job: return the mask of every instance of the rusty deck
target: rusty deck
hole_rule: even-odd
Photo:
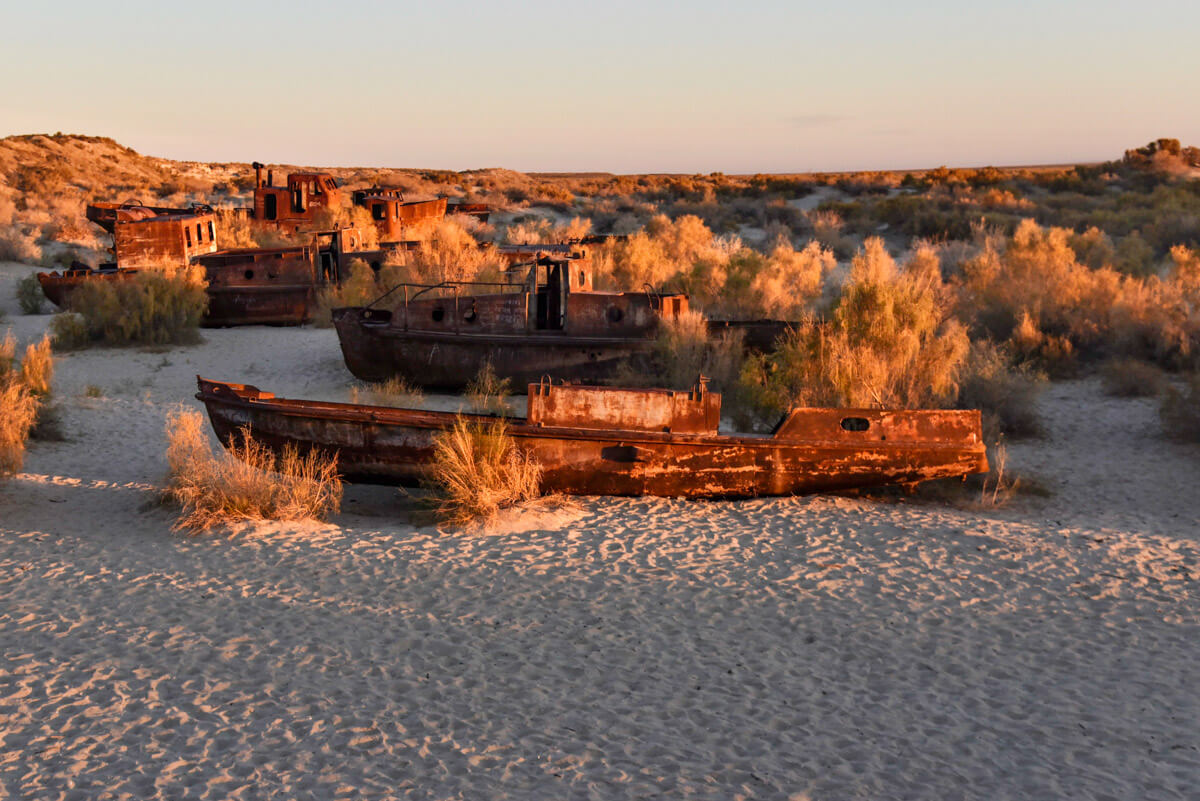
[[[979,411],[910,411],[854,409],[793,409],[771,435],[718,434],[720,396],[699,383],[691,392],[550,385],[542,383],[529,386],[529,414],[508,422],[513,442],[542,466],[542,491],[584,495],[648,495],[699,498],[733,498],[823,492],[889,484],[908,484],[987,471]],[[337,453],[341,472],[348,481],[415,486],[432,456],[435,437],[453,426],[459,416],[452,413],[277,398],[254,387],[198,378],[198,398],[205,404],[217,436],[228,445],[239,429],[248,426],[253,436],[277,451],[288,445]]]

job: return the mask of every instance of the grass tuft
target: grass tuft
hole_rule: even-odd
[[[511,411],[508,400],[512,392],[511,381],[508,377],[500,378],[495,371],[492,364],[489,360],[473,379],[467,385],[465,394],[472,409],[479,412],[506,415]]]
[[[462,526],[475,522],[486,523],[494,519],[502,509],[532,500],[539,495],[541,468],[535,461],[516,447],[504,421],[478,421],[459,416],[453,427],[435,437],[433,457],[427,466],[423,485],[432,492],[436,513],[445,522]]]
[[[46,401],[50,393],[50,380],[53,370],[48,340],[27,347],[22,363],[16,361],[16,341],[10,330],[0,342],[0,479],[15,474],[23,465],[27,442],[35,428],[46,416]]]
[[[350,402],[357,404],[363,403],[371,405],[405,408],[412,408],[420,405],[424,400],[424,392],[401,376],[394,376],[382,382],[351,387]]]
[[[340,509],[343,489],[337,470],[337,458],[317,451],[300,456],[296,448],[288,445],[279,456],[252,437],[248,427],[241,430],[228,450],[214,454],[205,431],[203,416],[194,410],[181,409],[167,415],[166,431],[168,439],[167,459],[169,467],[167,497],[182,506],[176,528],[204,531],[242,521],[325,519]]]

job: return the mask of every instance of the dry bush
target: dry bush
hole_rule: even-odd
[[[991,442],[1003,435],[1013,438],[1038,436],[1042,429],[1035,402],[1046,380],[1025,364],[1014,367],[1005,349],[985,340],[973,343],[959,379],[959,389],[956,407],[966,409],[979,409],[982,413],[985,440]]]
[[[214,211],[217,218],[218,244],[221,249],[248,248],[276,248],[307,244],[312,237],[304,232],[290,232],[256,222],[249,215],[234,208],[219,208]]]
[[[494,249],[482,247],[468,229],[458,219],[448,218],[422,232],[417,250],[407,255],[408,274],[417,282],[434,284],[449,281],[497,280],[505,265]]]
[[[0,478],[11,476],[22,468],[27,440],[35,421],[40,403],[21,381],[10,375],[6,377],[0,377]]]
[[[36,273],[30,273],[18,281],[16,285],[16,299],[23,314],[41,314],[46,305],[47,301],[37,277]]]
[[[0,342],[0,478],[11,476],[22,467],[27,442],[45,406],[45,401],[49,394],[52,367],[47,340],[27,348],[24,359],[19,365],[16,360],[16,342],[10,330]]]
[[[1118,397],[1152,397],[1158,395],[1164,388],[1166,384],[1165,376],[1161,369],[1153,365],[1132,359],[1116,359],[1108,362],[1101,368],[1100,374],[1104,391],[1107,395]]]
[[[385,381],[357,386],[351,388],[350,403],[406,408],[410,408],[420,405],[424,399],[424,392],[401,376],[393,376]]]
[[[214,454],[207,436],[203,416],[195,410],[180,409],[169,414],[166,421],[168,474],[167,497],[182,507],[176,527],[202,531],[242,521],[325,519],[340,509],[343,490],[338,474],[336,454],[327,455],[315,450],[302,457],[294,446],[288,445],[279,456],[252,437],[248,427],[241,430],[228,450]]]
[[[500,378],[497,373],[489,360],[466,387],[465,393],[469,406],[479,412],[506,415],[510,410],[508,398],[512,393],[511,381],[508,377]]]
[[[618,286],[628,289],[639,288],[646,284],[659,287],[674,279],[695,295],[698,303],[718,296],[725,283],[724,276],[731,255],[742,247],[739,239],[716,237],[698,216],[684,215],[673,221],[661,214],[652,218],[642,231],[617,246],[614,253],[613,276]]]
[[[19,379],[35,397],[43,400],[50,397],[54,368],[50,337],[46,334],[38,343],[28,345],[20,365]]]
[[[592,220],[576,216],[564,225],[555,225],[552,220],[544,217],[531,217],[515,221],[506,228],[503,239],[506,243],[523,245],[532,244],[551,244],[572,242],[590,234],[592,230]]]
[[[1180,245],[1171,250],[1172,268],[1166,278],[1130,276],[1106,267],[1091,269],[1078,261],[1071,245],[1072,232],[1059,228],[1043,229],[1031,220],[1024,220],[1006,243],[989,239],[975,257],[964,262],[958,305],[960,315],[979,331],[998,341],[1011,340],[1019,356],[1035,361],[1054,376],[1075,374],[1079,359],[1122,356],[1154,361],[1169,367],[1186,367],[1195,361],[1200,342],[1200,267],[1200,259]]]
[[[313,324],[318,327],[326,328],[332,326],[331,311],[336,308],[365,306],[383,293],[372,268],[363,259],[354,259],[348,264],[347,275],[339,284],[329,284],[319,289],[313,309]]]
[[[8,261],[28,263],[36,263],[41,259],[42,249],[37,243],[37,236],[25,230],[21,225],[0,225],[0,261]]]
[[[118,346],[131,345],[191,344],[200,341],[199,326],[208,305],[203,269],[193,267],[173,273],[143,271],[125,280],[85,282],[70,295],[69,313],[56,315],[51,324],[55,345],[62,349],[99,344]]]
[[[1008,504],[1021,488],[1021,479],[1009,472],[1007,448],[1003,443],[998,442],[988,449],[989,471],[982,476],[979,504],[985,507],[1000,507]]]
[[[1193,374],[1185,379],[1185,389],[1181,391],[1173,386],[1167,386],[1160,408],[1160,413],[1164,434],[1168,439],[1195,442],[1200,442],[1200,374]]]
[[[781,341],[779,349],[764,360],[763,369],[754,379],[769,405],[781,410],[797,406],[845,406],[915,408],[945,405],[957,396],[959,377],[970,345],[964,328],[948,314],[939,299],[943,291],[938,273],[927,269],[900,270],[879,239],[869,239],[853,261],[851,273],[829,321],[800,324]]]
[[[491,521],[501,509],[534,499],[540,494],[541,468],[533,459],[516,447],[504,422],[473,420],[460,416],[452,428],[437,435],[434,441],[434,453],[426,468],[422,484],[431,491],[436,511],[444,521],[457,525]]]
[[[17,368],[16,357],[16,339],[11,330],[7,330],[5,336],[0,342],[0,376],[5,376],[12,372]]]
[[[362,241],[362,248],[368,250],[377,248],[379,244],[379,234],[376,222],[373,218],[370,209],[363,206],[351,205],[347,206],[343,205],[335,208],[328,208],[320,210],[314,217],[312,230],[330,230],[350,227],[358,230]]]
[[[853,242],[843,231],[845,224],[841,216],[837,211],[822,209],[818,209],[807,212],[807,219],[812,228],[816,241],[829,250],[840,256],[848,255],[853,250]]]
[[[797,320],[810,310],[814,301],[821,296],[826,278],[836,265],[836,259],[832,252],[816,242],[810,242],[801,250],[797,251],[788,243],[778,243],[771,252],[764,269],[752,279],[750,289],[753,297],[752,304],[753,310],[765,318]]]

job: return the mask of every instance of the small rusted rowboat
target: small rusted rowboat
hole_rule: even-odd
[[[529,385],[527,417],[509,419],[509,432],[517,445],[542,466],[542,491],[584,495],[646,495],[703,498],[732,498],[821,492],[890,484],[911,484],[988,470],[978,411],[904,411],[800,408],[792,410],[770,435],[718,434],[721,395],[708,392],[703,380],[690,392],[542,384]],[[254,437],[277,451],[292,443],[303,453],[316,448],[338,454],[340,472],[349,481],[415,486],[433,453],[434,437],[453,426],[458,416],[453,413],[277,398],[252,386],[198,379],[200,393],[218,437],[226,444],[246,425]]]

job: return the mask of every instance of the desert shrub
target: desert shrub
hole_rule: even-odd
[[[1185,389],[1181,391],[1173,386],[1167,386],[1160,407],[1160,416],[1165,436],[1170,439],[1194,442],[1200,442],[1200,374],[1192,374],[1185,379]]]
[[[19,378],[34,396],[43,400],[50,396],[54,368],[50,336],[44,336],[39,342],[28,345],[20,365]]]
[[[0,478],[8,477],[20,470],[23,465],[26,445],[31,429],[35,423],[39,402],[22,382],[11,376],[0,378]]]
[[[424,394],[420,389],[401,376],[394,376],[384,381],[351,387],[351,402],[402,408],[409,408],[420,405],[424,399]]]
[[[43,249],[38,245],[36,235],[26,230],[22,226],[14,225],[0,225],[0,261],[10,261],[28,263],[37,263],[41,257]]]
[[[1041,433],[1041,426],[1036,407],[1036,399],[1044,384],[1044,378],[1026,364],[1014,367],[1005,349],[983,339],[973,343],[959,379],[959,387],[956,407],[966,409],[978,409],[982,412],[985,440],[994,443],[1002,434],[1012,438],[1035,436]]]
[[[1097,269],[1115,264],[1117,260],[1117,252],[1110,237],[1094,225],[1081,234],[1074,234],[1069,237],[1069,244],[1074,251],[1079,262],[1093,269]]]
[[[47,341],[26,348],[24,360],[19,364],[16,360],[16,342],[10,330],[0,342],[0,479],[15,474],[23,465],[27,442],[49,395],[49,385],[52,368]]]
[[[35,273],[30,273],[18,281],[16,285],[16,297],[19,306],[24,314],[41,314],[46,304],[46,299]]]
[[[349,264],[346,277],[338,284],[328,284],[318,291],[313,312],[313,324],[318,327],[330,327],[332,323],[331,313],[334,308],[365,306],[384,292],[380,287],[374,272],[368,264],[361,259],[353,259]]]
[[[505,229],[504,241],[513,244],[567,243],[582,238],[592,232],[592,220],[576,216],[564,225],[555,225],[548,217],[530,217],[516,220]]]
[[[869,239],[853,261],[850,275],[829,321],[809,321],[796,327],[781,340],[778,350],[764,359],[759,375],[750,377],[762,390],[771,406],[781,410],[796,406],[844,406],[909,408],[945,405],[957,396],[959,376],[970,345],[965,331],[938,300],[942,290],[939,274],[929,269],[899,269],[880,239]]]
[[[1152,397],[1158,395],[1165,387],[1165,377],[1161,369],[1153,365],[1133,359],[1123,358],[1108,361],[1099,371],[1104,391],[1107,395],[1118,397]]]
[[[481,421],[459,416],[453,427],[435,436],[433,455],[426,468],[422,484],[429,490],[438,515],[448,523],[462,525],[477,521],[486,522],[494,519],[501,509],[534,499],[539,495],[541,468],[533,459],[516,447],[504,422],[492,420]]]
[[[358,230],[361,237],[363,249],[374,249],[378,247],[379,241],[378,229],[369,209],[364,206],[351,205],[322,209],[315,215],[312,226],[312,230],[329,230],[348,227],[352,227]]]
[[[407,254],[407,274],[416,282],[437,284],[446,281],[497,280],[505,265],[494,249],[482,247],[464,224],[459,219],[447,218],[421,232],[417,251]]]
[[[755,313],[767,318],[790,320],[798,319],[811,309],[813,301],[821,296],[825,279],[836,265],[836,259],[832,251],[815,242],[810,242],[798,252],[788,243],[781,242],[774,247],[766,261],[764,269],[753,277],[750,286],[752,297],[750,305]]]
[[[845,223],[840,213],[831,209],[820,208],[808,212],[808,221],[811,226],[816,240],[825,248],[839,256],[848,256],[853,247],[852,240],[844,234]]]
[[[725,271],[731,255],[740,249],[741,243],[735,238],[716,237],[697,215],[684,215],[673,221],[661,214],[653,217],[641,231],[616,247],[614,254],[613,276],[618,286],[625,288],[639,288],[647,284],[658,288],[675,279],[696,296],[695,300],[700,303],[718,296],[725,283]]]
[[[59,350],[73,350],[82,348],[92,344],[86,320],[82,314],[71,312],[63,312],[54,315],[51,319],[49,329],[54,347]]]
[[[66,348],[99,344],[119,346],[134,345],[192,344],[199,341],[199,325],[208,305],[203,269],[190,268],[171,274],[155,271],[144,271],[124,280],[86,282],[73,292],[69,302],[70,314],[57,314],[51,324],[56,346]]]
[[[337,457],[314,450],[301,457],[294,446],[288,444],[279,456],[253,438],[248,428],[241,429],[228,450],[214,454],[205,431],[203,416],[197,411],[180,409],[169,414],[166,421],[168,473],[166,497],[181,506],[181,514],[176,527],[202,531],[241,521],[325,519],[339,510],[343,491],[337,470]]]
[[[492,364],[489,360],[466,386],[465,395],[471,408],[477,411],[487,413],[506,414],[510,411],[508,399],[512,392],[511,380],[507,377],[499,378]]]

